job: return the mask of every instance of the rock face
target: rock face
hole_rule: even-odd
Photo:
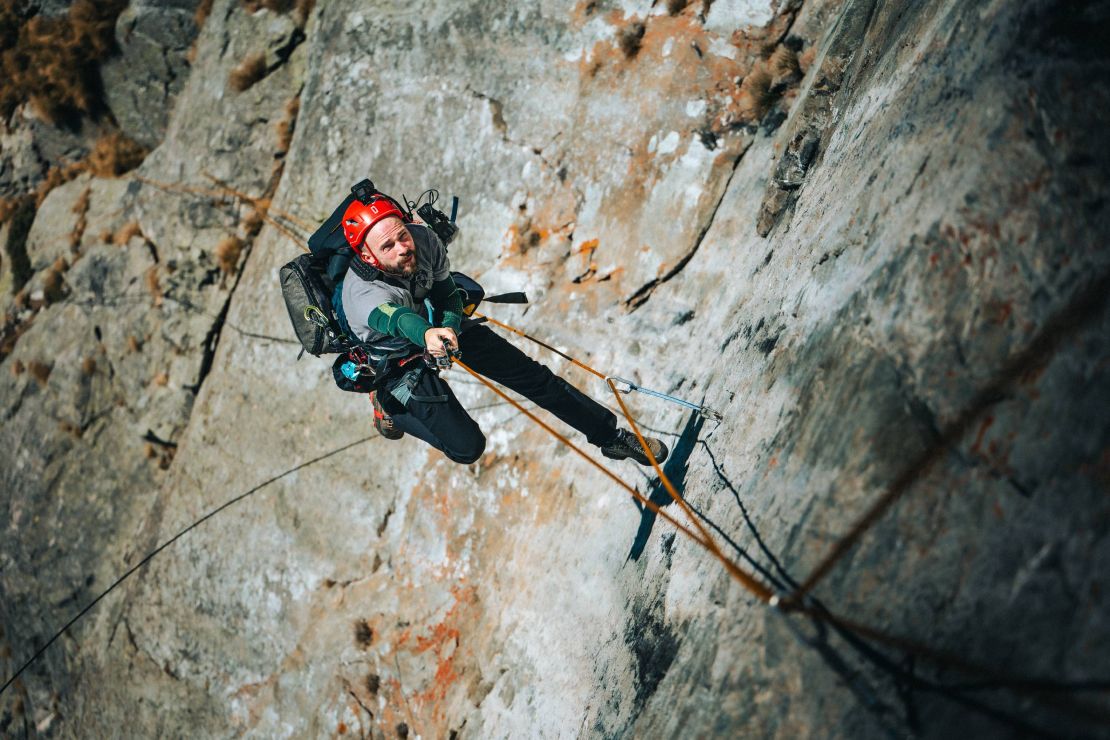
[[[19,735],[511,737],[860,736],[1103,732],[1104,694],[1028,688],[1027,679],[1065,684],[1108,679],[1106,487],[1110,476],[1107,154],[1099,139],[1110,86],[1105,46],[1109,4],[841,0],[540,4],[499,8],[477,2],[374,8],[343,0],[281,11],[217,0],[196,40],[195,60],[157,146],[136,174],[116,181],[83,176],[49,193],[24,237],[29,281],[0,377],[0,500],[7,514],[0,552],[0,670],[8,677],[64,622],[155,547],[235,496],[252,494],[191,531],[111,593],[0,697],[0,731]],[[527,289],[532,305],[487,311],[606,372],[721,410],[720,425],[643,395],[626,398],[638,422],[674,449],[665,470],[729,558],[771,590],[790,594],[877,501],[890,502],[813,587],[806,614],[766,607],[707,553],[459,369],[446,376],[488,434],[485,457],[461,467],[409,438],[389,442],[374,433],[366,398],[335,391],[325,359],[298,358],[275,275],[353,182],[369,174],[388,193],[461,195],[461,233],[450,259],[492,291]],[[629,462],[606,465],[682,522],[687,519],[653,478]],[[537,347],[523,347],[614,408],[605,386]],[[178,38],[149,34],[143,52],[179,49]],[[264,60],[252,85],[233,84],[251,56]],[[119,22],[173,11],[135,3]],[[120,67],[119,95],[147,84]]]
[[[198,0],[179,0],[171,3],[136,0],[122,13],[117,22],[115,35],[121,52],[102,66],[101,72],[107,104],[119,125],[132,139],[149,148],[157,146],[162,140],[171,110],[189,72],[188,53],[197,33],[195,18]]]

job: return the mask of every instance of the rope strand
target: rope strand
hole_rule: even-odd
[[[129,577],[145,565],[157,555],[190,531],[229,507],[286,476],[375,438],[365,437],[291,468],[259,484],[247,491],[231,499],[203,516],[154,549],[135,565],[128,570],[72,618],[29,658],[0,688],[0,696],[23,674],[26,669],[72,626],[96,605]]]

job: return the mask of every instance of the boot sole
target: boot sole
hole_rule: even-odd
[[[617,460],[631,459],[641,465],[647,467],[651,467],[651,462],[646,457],[642,460],[631,454],[614,453],[602,449],[602,455],[610,459]],[[669,455],[669,451],[664,445],[661,456],[656,456],[656,460],[661,466]]]
[[[400,439],[404,436],[404,432],[393,430],[388,432],[383,429],[380,423],[384,415],[384,410],[381,408],[375,395],[372,400],[374,422],[374,426],[381,436],[390,440],[396,440]]]

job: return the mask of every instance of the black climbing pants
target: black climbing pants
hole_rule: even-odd
[[[537,362],[484,325],[468,327],[459,337],[461,359],[476,372],[524,396],[583,434],[591,444],[602,445],[611,441],[616,432],[616,419],[613,413],[554,374],[548,367]],[[395,428],[420,439],[440,450],[451,460],[466,464],[476,461],[483,453],[486,440],[480,428],[461,405],[446,382],[430,370],[423,373],[412,393],[416,396],[445,396],[447,400],[427,401],[412,399],[404,406],[388,392],[380,393],[380,399],[384,409],[393,416]]]

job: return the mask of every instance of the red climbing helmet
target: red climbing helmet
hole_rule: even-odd
[[[348,207],[344,213],[342,221],[343,233],[349,245],[356,250],[363,242],[367,233],[373,225],[384,218],[391,216],[406,220],[403,212],[392,200],[385,198],[377,198],[366,204],[356,199]]]

